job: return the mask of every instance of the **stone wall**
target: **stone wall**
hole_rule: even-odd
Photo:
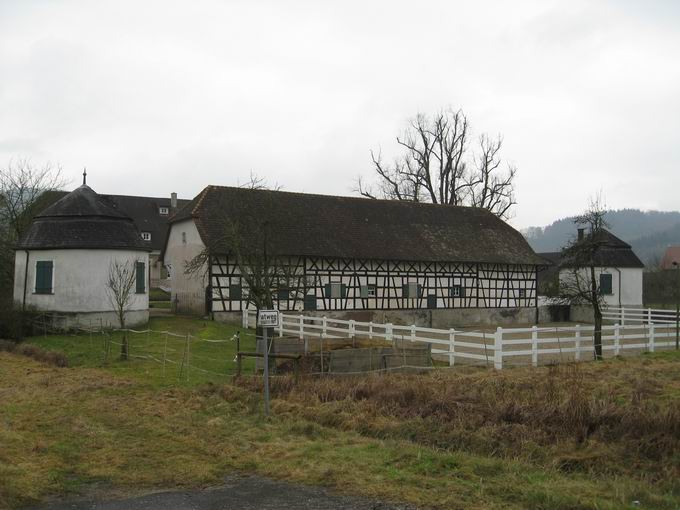
[[[362,311],[303,311],[301,315],[331,318],[345,320],[353,319],[362,322],[391,323],[397,325],[408,325],[415,324],[419,326],[446,329],[458,327],[481,325],[497,325],[506,326],[522,324],[535,324],[537,309],[532,307],[524,308],[472,308],[450,309],[420,310],[384,310]],[[222,322],[240,324],[242,320],[242,312],[214,312],[214,320]],[[548,307],[538,307],[539,323],[551,322]],[[300,313],[291,312],[291,315],[299,315]]]

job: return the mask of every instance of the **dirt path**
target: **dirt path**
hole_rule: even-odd
[[[33,510],[221,510],[239,509],[243,510],[296,509],[309,510],[313,509],[338,510],[352,509],[361,510],[415,510],[414,506],[395,504],[355,497],[339,495],[322,488],[286,483],[253,476],[230,476],[225,479],[224,485],[199,491],[184,491],[158,492],[125,499],[108,500],[99,498],[67,502],[54,502],[33,507]]]

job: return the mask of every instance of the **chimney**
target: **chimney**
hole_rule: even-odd
[[[176,209],[177,207],[177,193],[173,192],[171,194],[171,207],[172,209]]]
[[[585,229],[583,228],[578,228],[578,241],[583,241],[584,237],[584,233]]]

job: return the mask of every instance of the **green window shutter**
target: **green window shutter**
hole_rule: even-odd
[[[360,288],[360,297],[363,298],[368,298],[368,286],[362,285]]]
[[[464,286],[460,286],[460,296],[461,298],[465,297],[466,291],[465,293],[466,289]]]
[[[136,293],[145,293],[146,286],[145,283],[145,262],[136,262]]]
[[[35,293],[42,294],[49,294],[53,291],[52,287],[53,261],[38,261],[36,264],[36,284]]]
[[[612,275],[610,274],[604,273],[600,275],[600,294],[607,295],[612,295]]]
[[[317,308],[317,303],[316,296],[313,294],[309,294],[304,296],[304,309],[307,310],[316,310]]]
[[[332,297],[331,294],[331,285],[330,283],[326,283],[324,287],[324,296],[328,298]]]
[[[407,284],[403,284],[402,287],[402,297],[407,298],[409,297],[409,285]]]
[[[341,284],[341,296],[342,298],[346,298],[347,296],[347,285],[343,284]]]
[[[281,288],[277,290],[277,299],[280,301],[285,301],[289,299],[290,292],[289,289],[285,288]]]
[[[232,300],[242,300],[242,286],[239,284],[231,284],[229,287],[229,299]]]
[[[437,307],[437,299],[436,295],[428,295],[427,298],[427,308],[430,309],[436,309]]]

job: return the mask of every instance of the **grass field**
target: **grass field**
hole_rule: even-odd
[[[0,352],[0,507],[14,507],[51,497],[73,496],[82,492],[123,494],[142,490],[200,487],[218,483],[225,473],[240,471],[331,487],[357,494],[415,503],[425,508],[524,508],[555,509],[680,508],[680,355],[670,352],[598,363],[495,371],[468,368],[422,375],[401,375],[293,380],[285,377],[273,379],[273,418],[262,418],[259,379],[245,378],[234,384],[202,384],[198,375],[188,383],[163,380],[150,362],[140,359],[103,365],[71,337],[49,337],[31,342],[68,352],[72,368],[54,368],[17,355]],[[234,332],[228,326],[174,317],[171,323],[153,322],[154,329],[181,328],[203,338],[220,338]]]
[[[182,385],[195,385],[210,382],[224,382],[236,372],[236,342],[232,339],[237,332],[241,333],[240,350],[255,350],[254,331],[212,321],[205,321],[185,316],[155,317],[142,330],[151,329],[149,333],[128,333],[129,346],[132,362],[120,361],[120,344],[124,333],[113,333],[108,358],[106,354],[106,339],[102,334],[56,335],[32,337],[25,341],[48,350],[55,350],[66,354],[72,367],[101,367],[115,374],[126,375],[155,386]],[[243,358],[243,372],[252,373],[254,364],[253,359]],[[191,335],[188,355],[186,337],[187,333]],[[165,335],[164,331],[170,331],[176,335]]]

